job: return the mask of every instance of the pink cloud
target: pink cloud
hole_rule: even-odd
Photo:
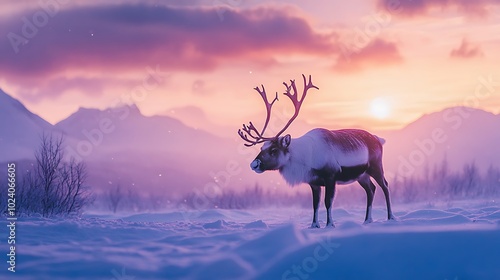
[[[334,66],[334,70],[347,73],[358,72],[370,67],[384,67],[401,63],[403,62],[403,58],[400,53],[396,43],[386,41],[378,38],[374,40],[358,51],[354,51],[340,56]]]
[[[456,10],[467,15],[480,16],[488,15],[488,6],[500,4],[500,0],[377,0],[377,5],[380,7],[394,7],[395,5],[398,7],[396,15],[410,17],[422,15],[426,15],[435,10],[439,11],[446,10]]]
[[[484,54],[481,49],[479,45],[474,45],[469,42],[464,38],[461,43],[461,45],[457,48],[453,49],[450,53],[450,57],[453,58],[470,59],[468,58],[480,57],[484,56]]]
[[[196,8],[137,5],[117,5],[115,6],[102,6],[80,7],[64,10],[49,18],[46,25],[32,28],[34,36],[23,33],[23,29],[28,30],[19,15],[0,20],[0,34],[8,35],[7,40],[0,41],[0,73],[5,76],[30,77],[43,77],[73,69],[86,70],[122,71],[135,68],[143,68],[148,65],[160,65],[164,70],[208,71],[235,60],[242,60],[262,66],[268,66],[276,62],[273,55],[299,53],[324,55],[335,52],[336,48],[330,36],[315,32],[306,19],[282,10],[270,8],[257,8],[246,10],[225,10],[223,21],[219,16],[216,8]],[[25,11],[29,22],[33,12]]]

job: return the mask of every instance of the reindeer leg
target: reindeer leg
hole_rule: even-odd
[[[382,178],[381,183],[378,183],[378,180],[377,182],[381,187],[384,193],[385,198],[386,200],[388,216],[388,220],[396,220],[395,216],[393,215],[391,207],[390,194],[388,186],[388,183],[385,178]]]
[[[387,206],[388,221],[389,220],[394,220],[396,219],[392,212],[390,197],[390,191],[389,193],[388,183],[384,176],[384,172],[382,168],[382,163],[380,162],[377,166],[377,168],[375,168],[370,172],[370,176],[372,176],[380,187],[381,187],[384,193],[385,198]]]
[[[372,205],[374,197],[375,187],[375,186],[371,181],[369,176],[365,174],[358,179],[358,182],[363,188],[366,192],[367,196],[367,206],[365,219],[364,224],[367,224],[372,222],[373,221],[372,216]]]
[[[320,228],[320,226],[318,222],[318,210],[320,199],[321,191],[321,187],[317,185],[310,185],[311,189],[312,189],[313,201],[313,207],[314,211],[312,225],[311,223],[311,228]]]
[[[334,180],[331,184],[326,184],[325,189],[326,190],[325,197],[325,205],[327,212],[327,227],[335,227],[333,221],[331,213],[332,206],[336,189],[336,184]]]

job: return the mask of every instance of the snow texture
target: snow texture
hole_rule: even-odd
[[[333,209],[336,229],[324,228],[326,221],[320,220],[321,229],[309,229],[311,209],[217,210],[123,215],[87,214],[77,219],[47,219],[39,217],[20,218],[17,224],[17,256],[16,273],[8,272],[5,266],[0,272],[0,279],[225,279],[442,279],[498,279],[500,271],[500,203],[496,202],[470,204],[465,202],[452,205],[423,206],[409,205],[407,210],[396,212],[397,221],[385,221],[385,208],[373,208],[374,222],[363,226],[364,209]]]

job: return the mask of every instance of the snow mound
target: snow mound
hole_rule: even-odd
[[[261,220],[257,220],[257,221],[252,222],[244,225],[244,228],[249,229],[267,229],[268,227],[268,225]]]
[[[228,217],[221,212],[223,211],[217,210],[206,210],[208,211],[204,211],[199,214],[198,219],[207,219],[211,220],[216,219],[227,219]]]
[[[336,224],[336,228],[344,230],[351,229],[359,229],[363,227],[363,225],[356,221],[348,220],[350,221],[341,222],[343,223],[338,223]]]
[[[228,225],[228,223],[226,221],[222,220],[217,220],[217,221],[209,223],[205,223],[203,226],[204,229],[222,229],[227,227]]]
[[[266,265],[271,260],[289,252],[305,243],[306,239],[303,233],[297,230],[293,224],[286,224],[267,233],[253,240],[247,242],[237,247],[233,252],[249,263],[256,269]]]
[[[178,212],[174,212],[170,213],[147,213],[137,214],[130,216],[122,218],[122,220],[126,221],[139,222],[166,222],[181,221],[184,219],[184,215],[182,213]]]
[[[419,232],[408,231],[395,233],[385,232],[370,233],[366,232],[354,235],[337,237],[333,235],[326,236],[324,240],[306,246],[279,260],[271,268],[260,273],[256,279],[423,279],[493,279],[500,271],[497,263],[500,259],[500,251],[492,251],[491,248],[500,248],[500,240],[495,237],[499,231],[487,230],[482,231],[460,230],[458,231]],[[330,244],[324,247],[323,243]]]
[[[429,209],[425,209],[427,210],[419,210],[411,212],[401,217],[401,218],[405,219],[416,218],[442,218],[451,216],[454,214],[445,211],[439,210]]]

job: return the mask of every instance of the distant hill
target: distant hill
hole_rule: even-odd
[[[102,110],[81,108],[76,112],[54,126],[70,136],[80,141],[80,146],[85,142],[92,144],[92,152],[87,153],[85,149],[81,148],[82,154],[91,158],[96,157],[100,154],[115,151],[160,152],[180,153],[188,157],[195,152],[206,152],[213,153],[212,149],[207,151],[206,147],[218,145],[225,140],[205,131],[188,127],[178,120],[167,116],[155,116],[147,117],[141,114],[136,105],[124,105],[124,106]],[[75,150],[80,147],[76,146]]]
[[[78,141],[67,147],[67,154],[84,159],[89,164],[89,173],[100,178],[92,183],[102,185],[119,184],[129,187],[137,187],[167,192],[172,191],[180,193],[186,190],[190,190],[195,186],[202,186],[214,179],[209,176],[210,171],[224,168],[224,159],[228,157],[225,149],[231,141],[227,139],[220,138],[205,131],[188,127],[178,120],[167,116],[157,116],[147,117],[143,115],[135,105],[125,106],[103,110],[81,108],[66,119],[56,124],[55,127]]]
[[[0,161],[6,161],[12,159],[29,159],[34,158],[32,149],[39,141],[40,135],[45,131],[54,131],[54,127],[49,123],[37,115],[31,112],[20,102],[10,96],[0,89],[0,144],[1,150],[0,157]]]
[[[425,115],[400,130],[381,133],[387,140],[385,147],[385,157],[386,169],[393,173],[397,173],[402,176],[421,173],[427,166],[430,168],[446,159],[450,169],[459,169],[466,163],[475,163],[480,169],[485,170],[491,165],[500,166],[500,116],[482,110],[465,107],[455,107]]]

